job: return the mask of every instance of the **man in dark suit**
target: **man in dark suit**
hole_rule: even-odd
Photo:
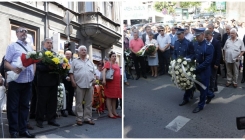
[[[213,92],[218,91],[217,82],[217,71],[220,64],[221,52],[220,41],[214,38],[212,32],[208,30],[206,31],[205,32],[205,37],[207,41],[208,42],[213,45],[214,49],[213,59],[211,63],[211,71],[212,71],[210,79],[210,83],[209,90],[211,90]]]
[[[211,31],[213,35],[213,39],[214,38],[218,40],[221,41],[221,34],[217,32],[214,31],[214,25],[212,24],[208,24],[208,26],[207,26],[209,31]]]
[[[72,84],[69,76],[69,72],[63,77],[63,81],[66,91],[68,91],[66,95],[66,110],[67,110],[69,115],[74,116],[76,116],[72,109],[73,103],[74,91],[74,87],[73,89]],[[72,61],[72,52],[69,50],[68,49],[65,53],[65,55],[70,65],[71,65]]]
[[[151,31],[152,33],[151,27],[150,26],[146,26],[145,29],[146,32],[142,35],[142,39],[144,44],[145,44],[146,40],[149,40],[149,36],[148,35]]]
[[[37,63],[37,99],[36,118],[36,125],[41,128],[43,128],[44,115],[46,115],[46,121],[47,119],[49,125],[58,126],[60,126],[56,121],[57,101],[57,96],[59,80],[59,75],[57,74],[52,73],[52,74],[49,72],[53,72],[54,68],[45,64],[41,61],[42,62]],[[43,52],[50,51],[53,53],[56,53],[51,50],[52,46],[52,40],[50,39],[45,39],[44,44]]]

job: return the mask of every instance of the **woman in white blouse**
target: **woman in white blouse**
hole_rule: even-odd
[[[154,44],[156,47],[155,51],[151,54],[153,55],[149,55],[147,56],[148,62],[148,64],[151,68],[152,75],[153,77],[157,77],[158,73],[156,72],[158,72],[157,68],[158,64],[158,55],[157,51],[158,49],[158,45],[157,40],[153,39],[154,35],[151,31],[148,35],[149,37],[150,38],[146,40],[145,45],[152,44]]]

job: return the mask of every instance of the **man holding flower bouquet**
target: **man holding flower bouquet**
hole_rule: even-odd
[[[177,31],[176,35],[177,33],[178,40],[173,44],[175,44],[173,52],[173,54],[172,58],[176,60],[177,58],[182,57],[183,57],[183,58],[187,56],[192,57],[190,56],[194,55],[194,50],[193,46],[191,42],[185,38],[185,33],[184,35],[185,29],[179,28],[174,28],[177,30]],[[184,95],[183,102],[178,106],[182,106],[188,103],[191,96],[193,96],[194,90],[195,89],[191,88],[187,90],[186,90]]]
[[[36,117],[36,125],[41,128],[43,128],[44,115],[45,115],[49,125],[57,126],[61,126],[56,122],[57,99],[57,95],[59,82],[59,74],[55,73],[55,66],[50,64],[48,64],[43,61],[37,63],[37,98]],[[44,47],[42,51],[45,55],[53,56],[56,53],[51,50],[53,45],[52,46],[53,42],[52,39],[48,38],[44,40]],[[56,61],[56,59],[53,60]]]
[[[17,79],[8,83],[8,88],[7,109],[7,116],[9,124],[9,129],[10,137],[12,138],[25,137],[29,138],[33,138],[36,136],[31,134],[27,131],[27,122],[29,111],[29,101],[31,96],[32,82],[34,78],[35,68],[36,70],[36,65],[32,64],[23,70],[21,68],[17,68],[13,63],[17,61],[17,60],[22,54],[26,54],[29,51],[33,51],[32,47],[31,46],[27,44],[26,40],[27,36],[27,29],[24,27],[18,27],[16,31],[16,33],[18,40],[17,42],[13,43],[7,47],[7,49],[5,57],[5,68],[10,70],[19,75]]]

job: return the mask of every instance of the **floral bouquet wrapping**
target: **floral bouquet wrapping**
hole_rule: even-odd
[[[50,51],[45,51],[47,52],[44,52],[42,61],[44,61],[42,62],[54,68],[54,72],[51,73],[55,73],[60,75],[60,76],[64,75],[69,71],[70,67],[70,66],[67,59],[64,56],[64,55],[55,54]]]
[[[138,56],[144,56],[146,48],[148,47],[146,46],[142,47],[136,54]]]
[[[96,80],[96,85],[94,87],[94,91],[93,98],[92,107],[95,108],[98,113],[104,112],[104,108],[105,110],[104,105],[105,107],[104,101],[105,103],[104,89],[103,85],[100,84],[99,81],[100,80]]]
[[[57,111],[59,111],[65,109],[66,109],[66,93],[65,88],[63,83],[60,83],[59,87],[58,85],[57,101]]]
[[[177,87],[183,90],[186,90],[191,88],[194,86],[194,82],[195,83],[199,85],[204,89],[206,89],[206,88],[203,84],[196,80],[196,74],[195,76],[194,72],[196,65],[196,63],[195,62],[185,58],[180,57],[176,60],[172,60],[170,63],[169,70],[169,74],[173,75],[172,76],[172,80]]]
[[[27,54],[22,53],[22,55],[21,56],[17,58],[17,61],[12,63],[14,66],[23,70],[27,69],[25,68],[31,65],[40,61],[41,61],[42,57],[43,56],[41,52],[31,51],[33,52],[27,52]],[[19,77],[19,74],[16,73],[12,71],[8,71],[7,74],[8,75],[7,78],[7,83],[8,83],[15,80]]]
[[[156,48],[157,47],[153,44],[148,44],[145,51],[145,55],[149,55],[152,56],[152,53],[155,52]]]

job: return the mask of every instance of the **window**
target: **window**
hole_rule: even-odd
[[[32,46],[33,49],[36,50],[37,50],[37,32],[36,30],[25,27],[28,31],[27,38],[26,40],[29,45]],[[12,43],[17,41],[18,39],[16,35],[16,30],[19,26],[20,25],[11,24],[11,38],[10,42]]]
[[[94,11],[93,8],[93,2],[85,2],[85,12],[93,12]]]

